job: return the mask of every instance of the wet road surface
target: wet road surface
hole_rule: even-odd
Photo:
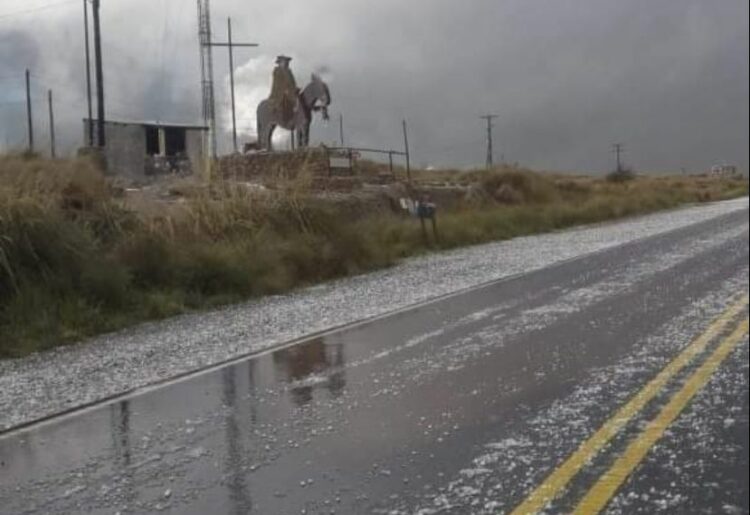
[[[745,210],[493,284],[335,332],[32,427],[0,434],[0,513],[187,513],[191,514],[410,513],[508,513],[528,505],[554,513],[575,511],[585,499],[593,499],[609,513],[748,513],[748,340],[746,332],[748,276],[748,214]],[[634,399],[647,399],[625,417],[614,416]],[[604,440],[590,441],[613,426]],[[643,453],[631,451],[645,440]]]

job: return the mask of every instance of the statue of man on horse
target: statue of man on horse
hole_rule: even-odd
[[[331,101],[330,91],[326,83],[317,74],[312,74],[311,81],[305,88],[300,91],[297,86],[296,81],[289,65],[291,58],[283,55],[277,57],[276,64],[273,73],[273,79],[270,97],[259,104],[257,110],[257,120],[258,146],[264,150],[272,150],[272,136],[275,128],[279,126],[292,132],[292,143],[300,147],[306,147],[309,143],[309,132],[314,112],[320,111],[324,119],[328,120],[328,107]]]
[[[276,62],[276,66],[273,71],[270,99],[274,109],[279,113],[281,120],[290,121],[294,115],[294,110],[297,97],[299,94],[295,78],[289,65],[291,58],[282,55],[277,57]]]

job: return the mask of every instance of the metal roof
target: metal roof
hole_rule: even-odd
[[[143,120],[120,120],[106,119],[104,124],[127,125],[137,125],[147,127],[170,128],[180,128],[198,130],[209,130],[208,126],[197,124],[191,124],[170,122]],[[90,120],[84,117],[82,122],[86,123]],[[93,123],[97,123],[95,119]]]

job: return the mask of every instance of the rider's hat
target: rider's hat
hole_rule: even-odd
[[[293,58],[283,55],[279,55],[276,59],[276,64],[281,64],[279,63],[285,62],[287,63],[291,61],[292,59]]]

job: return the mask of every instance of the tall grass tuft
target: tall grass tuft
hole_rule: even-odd
[[[313,177],[305,167],[295,173],[279,174],[275,191],[262,191],[234,181],[193,182],[173,186],[182,192],[179,201],[151,198],[138,205],[110,182],[88,160],[47,160],[24,156],[0,156],[0,357],[15,357],[78,341],[91,335],[139,322],[258,296],[286,291],[300,286],[389,266],[404,258],[440,248],[452,248],[678,206],[684,204],[748,195],[747,181],[694,178],[639,178],[624,182],[536,173],[513,166],[473,172],[449,171],[449,182],[470,187],[476,194],[439,213],[439,242],[425,242],[417,221],[385,211],[355,219],[343,215],[340,206],[312,193]],[[415,176],[434,182],[439,173],[415,171]]]

